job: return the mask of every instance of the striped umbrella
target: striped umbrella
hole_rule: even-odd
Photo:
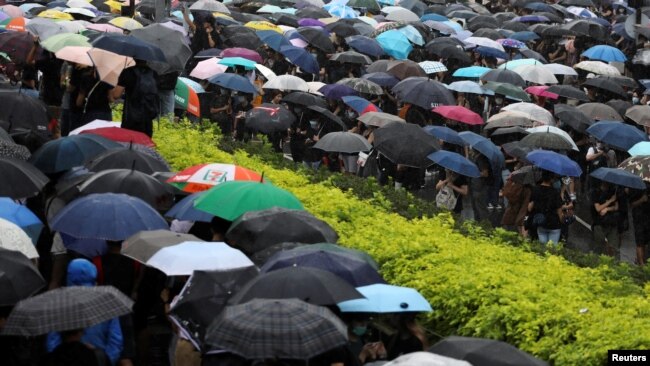
[[[188,79],[187,78],[179,77],[176,84],[175,91],[175,96],[174,96],[176,104],[195,116],[200,117],[200,103],[198,93],[204,92],[203,88],[199,84]]]

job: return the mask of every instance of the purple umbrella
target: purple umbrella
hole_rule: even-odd
[[[329,84],[322,87],[318,90],[320,92],[329,99],[340,99],[345,96],[357,96],[358,92],[348,86],[340,84]]]
[[[298,20],[298,24],[302,27],[311,26],[324,27],[327,25],[326,24],[316,19],[310,18],[306,18]]]
[[[220,57],[240,57],[259,63],[263,63],[262,57],[255,51],[244,48],[234,47],[236,48],[228,48],[222,51]]]

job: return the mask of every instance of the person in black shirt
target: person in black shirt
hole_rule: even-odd
[[[528,208],[529,215],[532,215],[536,225],[539,242],[546,245],[550,240],[556,246],[560,239],[561,230],[562,202],[559,191],[554,188],[553,184],[556,179],[556,175],[550,172],[544,171],[539,185],[533,188]],[[539,220],[535,219],[539,216]]]
[[[637,190],[629,189],[629,200],[632,211],[632,217],[633,221],[636,246],[636,264],[641,265],[645,265],[645,248],[650,240],[650,223],[648,222],[650,218],[650,202],[647,190]]]
[[[449,186],[454,192],[457,197],[456,205],[453,210],[453,213],[460,214],[463,208],[463,197],[468,195],[468,179],[464,176],[456,173],[448,169],[445,169],[442,174],[441,179],[436,185],[436,190],[440,190],[445,186]]]
[[[219,34],[215,27],[215,21],[213,16],[209,15],[202,18],[197,17],[193,23],[189,18],[188,10],[184,8],[184,17],[187,24],[189,25],[192,36],[190,47],[194,55],[203,50],[214,48],[222,49],[223,47],[221,39]]]
[[[97,119],[111,121],[112,119],[112,112],[110,106],[112,99],[111,92],[113,88],[110,84],[104,82],[99,79],[96,74],[95,69],[88,68],[84,70],[80,80],[79,90],[76,98],[73,102],[81,111],[81,119],[80,124],[83,125]]]
[[[617,191],[615,187],[604,181],[600,181],[592,192],[591,197],[592,206],[591,209],[593,223],[592,224],[592,230],[594,238],[594,243],[598,251],[606,254],[612,256],[619,255],[618,248],[620,245],[620,238],[618,228],[618,223],[620,219]]]

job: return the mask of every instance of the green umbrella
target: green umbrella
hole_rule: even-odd
[[[282,207],[290,209],[304,209],[299,200],[292,194],[269,183],[265,183],[248,181],[230,181],[218,185],[210,189],[194,202],[195,208],[225,219],[232,221],[248,211],[255,211],[268,209],[274,207]]]
[[[41,43],[41,46],[45,49],[53,53],[55,53],[67,46],[74,46],[91,47],[88,37],[78,34],[67,33],[63,33],[51,37]]]
[[[496,94],[500,94],[513,99],[519,100],[525,102],[530,102],[530,99],[527,93],[520,87],[507,83],[502,83],[489,81],[484,87],[491,90]]]

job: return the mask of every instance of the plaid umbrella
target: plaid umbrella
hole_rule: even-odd
[[[635,156],[627,159],[620,164],[619,164],[618,168],[622,169],[626,171],[634,174],[642,178],[646,182],[650,182],[650,156]]]
[[[33,36],[27,32],[6,32],[1,34],[0,35],[0,51],[5,52],[15,61],[25,61],[33,45]]]
[[[447,67],[442,63],[441,62],[433,61],[424,61],[419,63],[419,66],[428,74],[432,74],[434,73],[448,71]]]
[[[327,308],[311,305],[295,299],[279,300],[270,300],[256,299],[244,304],[226,307],[222,316],[208,328],[205,341],[208,345],[224,349],[251,359],[301,359],[305,360],[347,343],[347,327],[333,314]]]
[[[22,301],[17,304],[10,315],[3,330],[2,335],[35,336],[51,332],[82,329],[131,312],[133,301],[112,286],[85,287],[79,287],[74,286],[56,289]]]

